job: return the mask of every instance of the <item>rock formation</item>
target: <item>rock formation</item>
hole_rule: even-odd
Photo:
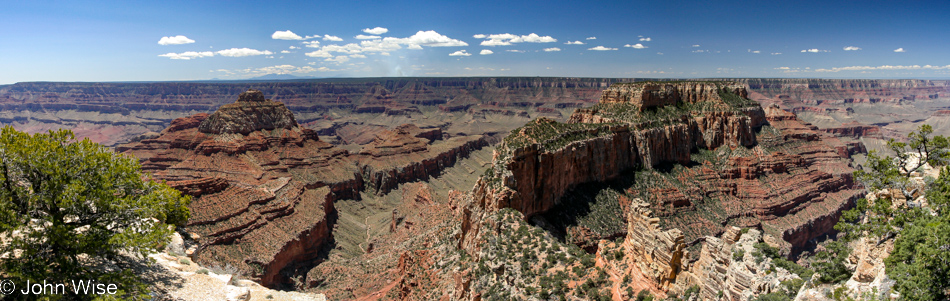
[[[359,153],[357,160],[368,189],[377,194],[384,194],[394,189],[397,184],[418,180],[425,180],[432,176],[437,176],[441,170],[454,164],[457,158],[466,157],[472,151],[488,145],[487,140],[482,136],[463,136],[443,139],[441,129],[421,129],[411,124],[404,124],[391,131],[383,131],[377,134],[373,142],[365,146]]]
[[[681,268],[685,246],[684,237],[681,231],[677,229],[663,230],[659,225],[659,219],[652,216],[649,205],[637,199],[631,206],[628,216],[628,225],[627,236],[624,242],[630,255],[639,268],[640,272],[644,274],[652,281],[665,289],[669,288],[676,280]]]
[[[384,193],[401,183],[427,178],[454,164],[457,159],[488,144],[482,136],[462,136],[444,140],[440,129],[421,129],[413,125],[404,125],[380,135],[359,154],[353,154],[320,140],[315,131],[299,127],[293,115],[284,104],[265,99],[260,91],[250,90],[240,95],[237,102],[223,106],[212,114],[199,114],[177,119],[157,137],[119,146],[116,150],[140,158],[144,170],[194,198],[190,206],[192,212],[187,228],[198,236],[200,245],[193,258],[205,264],[232,265],[271,288],[290,283],[289,276],[306,274],[317,260],[321,249],[334,238],[331,232],[337,214],[333,201],[340,199],[359,199],[359,192],[367,187],[377,193]]]
[[[748,300],[756,296],[769,293],[778,290],[781,286],[781,282],[793,279],[798,277],[781,268],[776,268],[772,266],[770,258],[756,258],[754,244],[761,241],[761,232],[753,229],[743,234],[739,228],[733,227],[724,232],[720,238],[714,237],[706,237],[699,255],[699,259],[686,269],[678,284],[681,287],[697,285],[701,288],[700,295],[702,300],[713,300],[717,299],[734,300]]]
[[[478,182],[472,192],[472,208],[464,208],[460,246],[464,249],[479,247],[467,242],[480,235],[476,222],[466,222],[464,218],[476,219],[494,210],[512,208],[524,214],[526,219],[549,210],[563,200],[565,193],[583,183],[610,181],[634,173],[633,183],[618,200],[626,211],[627,223],[625,244],[640,273],[660,289],[681,292],[691,285],[706,284],[703,295],[714,289],[731,290],[730,298],[737,299],[767,291],[779,281],[769,277],[767,285],[750,282],[757,269],[749,265],[730,267],[732,261],[716,259],[730,254],[738,234],[724,243],[714,237],[732,231],[726,225],[760,228],[769,236],[782,238],[785,249],[803,247],[807,241],[831,230],[841,213],[852,205],[859,191],[854,185],[849,164],[835,149],[822,142],[818,129],[797,120],[794,115],[775,107],[764,109],[746,98],[747,91],[738,84],[685,82],[670,84],[632,84],[616,85],[605,91],[600,104],[588,109],[578,109],[565,124],[540,118],[514,131],[496,148],[494,164]],[[723,266],[717,277],[690,265],[684,247],[704,242],[698,259],[708,261],[703,267]],[[634,201],[625,204],[622,199],[633,197]]]

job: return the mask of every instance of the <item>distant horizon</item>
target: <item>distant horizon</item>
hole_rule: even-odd
[[[378,79],[421,78],[430,78],[434,79],[445,78],[566,78],[589,79],[627,79],[650,80],[668,81],[683,80],[719,80],[742,79],[772,79],[779,80],[792,79],[837,80],[917,80],[946,81],[950,82],[950,77],[940,77],[928,78],[924,77],[916,78],[853,78],[843,77],[839,78],[831,77],[684,77],[680,78],[672,77],[667,78],[651,77],[595,77],[573,76],[523,76],[514,75],[510,76],[377,76],[355,77],[306,77],[287,79],[256,79],[252,78],[240,79],[216,79],[178,80],[152,80],[130,81],[27,81],[12,83],[0,84],[0,86],[8,86],[17,84],[34,83],[146,83],[164,83],[187,82],[285,82],[322,80],[369,79]]]

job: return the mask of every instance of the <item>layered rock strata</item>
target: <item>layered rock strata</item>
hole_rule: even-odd
[[[443,139],[442,131],[437,128],[421,129],[413,124],[404,124],[391,131],[385,130],[378,132],[373,142],[365,146],[354,158],[359,166],[361,174],[368,190],[379,195],[387,193],[396,188],[397,184],[420,180],[424,180],[436,176],[447,167],[454,165],[457,159],[466,157],[473,151],[488,145],[488,140],[483,136],[479,135],[454,137]]]
[[[356,155],[320,140],[313,130],[301,128],[284,104],[265,99],[260,91],[248,90],[233,104],[223,106],[212,114],[199,114],[174,120],[169,127],[156,137],[116,147],[118,151],[140,158],[144,170],[194,198],[190,206],[192,213],[186,228],[198,236],[200,245],[194,256],[197,261],[208,264],[231,265],[266,286],[275,287],[290,283],[290,276],[306,274],[318,259],[319,251],[334,238],[331,233],[337,214],[332,203],[339,199],[359,199],[359,192],[368,188],[377,193],[385,193],[401,183],[427,178],[454,164],[457,158],[488,144],[480,135],[443,139],[441,129],[421,129],[412,125],[404,125],[378,135],[376,141]]]
[[[669,288],[675,281],[682,268],[685,243],[682,231],[675,229],[664,230],[659,225],[659,218],[653,217],[649,208],[649,204],[636,199],[631,206],[628,216],[628,230],[624,243],[626,247],[628,256],[632,256],[640,271],[652,281],[662,288]]]
[[[761,232],[753,229],[743,234],[739,228],[733,227],[724,232],[721,237],[706,237],[697,261],[684,268],[685,272],[678,280],[677,289],[684,289],[689,286],[695,285],[700,287],[700,300],[748,300],[760,295],[778,291],[782,286],[781,282],[797,278],[797,276],[782,268],[774,268],[770,258],[755,258],[757,254],[754,245],[762,239]]]
[[[464,218],[477,219],[489,211],[513,207],[528,218],[551,209],[570,190],[583,183],[608,181],[633,174],[633,185],[625,190],[626,197],[640,197],[650,205],[621,204],[628,222],[625,243],[640,272],[658,288],[675,292],[699,283],[720,289],[731,290],[734,300],[770,287],[748,282],[753,267],[736,267],[736,273],[720,271],[719,281],[688,264],[685,246],[703,242],[707,264],[728,267],[731,261],[716,261],[736,242],[737,235],[724,244],[715,237],[731,230],[727,225],[762,229],[769,237],[778,237],[785,248],[802,247],[811,239],[829,231],[842,212],[851,206],[859,191],[854,185],[849,164],[836,149],[823,142],[817,128],[801,122],[792,114],[775,107],[763,108],[748,99],[744,88],[730,83],[678,83],[661,85],[645,84],[619,85],[605,91],[601,103],[589,109],[577,109],[567,124],[540,119],[513,131],[496,150],[493,164],[472,190],[472,208],[461,209]],[[459,245],[464,249],[478,247],[467,243],[480,231],[463,218]]]

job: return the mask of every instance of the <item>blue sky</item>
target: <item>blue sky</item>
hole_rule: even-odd
[[[677,77],[950,78],[950,22],[950,1],[780,1],[608,1],[596,3],[573,1],[214,1],[167,1],[152,3],[121,1],[3,1],[4,18],[0,19],[0,84],[28,81],[144,81],[222,79],[239,79],[277,73],[308,77],[457,76]]]

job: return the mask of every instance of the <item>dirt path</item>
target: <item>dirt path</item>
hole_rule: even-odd
[[[369,247],[370,237],[371,237],[370,232],[370,225],[368,224],[368,220],[371,216],[368,216],[364,218],[364,227],[367,229],[365,230],[366,236],[365,242],[367,245],[367,247]],[[367,253],[367,249],[363,247],[363,243],[359,243],[361,244],[358,244],[359,248],[364,252],[362,253]]]

